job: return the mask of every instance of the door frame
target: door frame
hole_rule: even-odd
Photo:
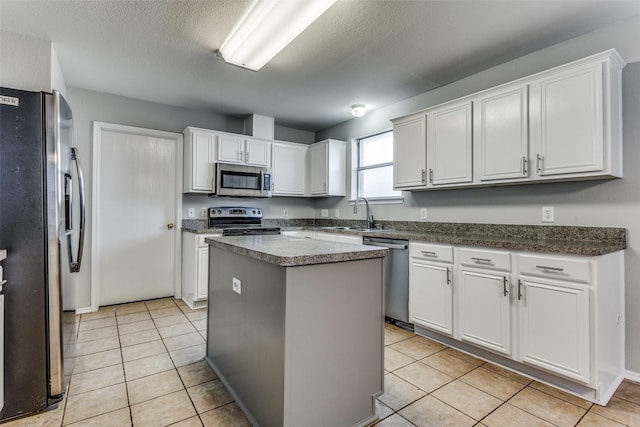
[[[92,121],[93,141],[92,147],[93,152],[92,193],[92,229],[91,238],[92,242],[91,265],[91,311],[97,311],[99,307],[98,297],[100,289],[98,282],[99,265],[98,260],[100,260],[98,226],[100,213],[99,198],[101,160],[100,156],[102,140],[102,132],[109,131],[141,136],[174,140],[176,149],[175,168],[175,202],[174,221],[176,225],[173,230],[175,243],[174,248],[174,298],[181,298],[181,250],[182,243],[181,234],[182,212],[183,164],[183,134],[96,121]]]

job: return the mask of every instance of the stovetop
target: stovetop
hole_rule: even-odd
[[[217,207],[209,209],[208,228],[218,228],[223,230],[223,236],[258,235],[269,235],[280,234],[280,227],[262,226],[262,212],[260,208],[246,207]]]

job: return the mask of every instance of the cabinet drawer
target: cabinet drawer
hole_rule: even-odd
[[[509,272],[511,271],[511,260],[509,252],[485,250],[467,249],[460,249],[459,253],[461,265],[469,266],[479,268],[504,271]]]
[[[208,245],[205,241],[206,238],[213,237],[219,237],[222,235],[220,234],[208,234],[204,235],[198,235],[197,238],[198,247],[207,247]]]
[[[589,283],[591,279],[589,260],[530,255],[519,255],[519,266],[520,274],[557,279]]]
[[[433,261],[452,263],[453,261],[453,248],[450,246],[439,245],[423,243],[417,243],[411,242],[409,246],[410,248],[410,254],[412,258]]]

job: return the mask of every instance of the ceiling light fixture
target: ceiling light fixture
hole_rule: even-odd
[[[254,0],[245,14],[226,39],[217,53],[225,62],[255,71],[259,70],[329,8],[337,0]]]
[[[366,107],[364,104],[355,104],[351,106],[351,114],[355,117],[360,117],[364,116],[367,112]]]

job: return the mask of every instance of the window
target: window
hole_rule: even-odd
[[[357,139],[357,197],[363,196],[372,199],[381,198],[385,198],[400,197],[402,192],[393,190],[393,134],[391,130],[381,133]]]

